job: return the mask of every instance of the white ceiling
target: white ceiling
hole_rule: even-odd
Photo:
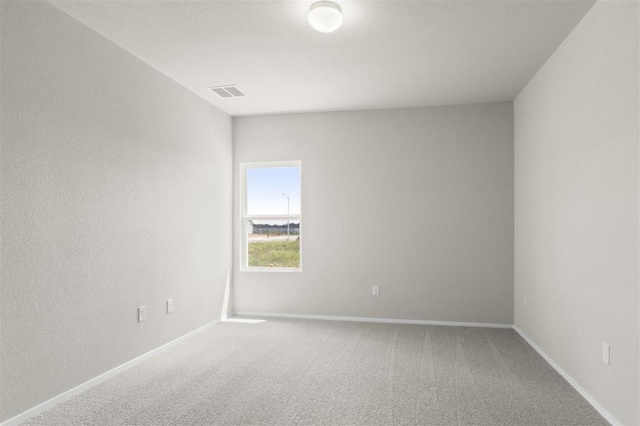
[[[387,108],[478,103],[512,100],[587,12],[596,0],[337,0],[343,9],[344,25],[330,35],[317,32],[307,24],[307,13],[312,0],[247,0],[171,1],[127,0],[107,1],[49,0],[53,4],[231,115],[235,116],[290,112]],[[247,98],[220,99],[205,87],[236,84],[248,94]]]

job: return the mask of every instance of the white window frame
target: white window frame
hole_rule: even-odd
[[[301,205],[299,214],[279,215],[247,215],[247,169],[253,168],[284,167],[299,167],[300,173],[300,200],[302,204],[302,161],[274,161],[272,162],[260,162],[240,163],[240,210],[240,253],[239,270],[245,272],[302,272],[302,243],[303,239],[300,238],[300,260],[299,267],[252,267],[248,266],[248,257],[247,224],[249,220],[287,220],[291,221],[296,220],[300,225],[298,237],[302,236],[302,207]]]

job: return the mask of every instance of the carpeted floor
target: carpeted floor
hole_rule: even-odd
[[[214,325],[107,381],[50,409],[26,423],[32,425],[309,425],[605,425],[606,421],[530,347],[513,330],[433,326],[280,319],[269,319],[260,323],[227,322]]]

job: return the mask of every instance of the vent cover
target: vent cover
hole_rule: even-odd
[[[217,95],[221,98],[230,98],[245,97],[247,96],[238,86],[234,85],[229,85],[227,86],[222,86],[208,87],[207,89]]]

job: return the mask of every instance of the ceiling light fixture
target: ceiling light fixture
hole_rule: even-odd
[[[333,32],[341,26],[343,19],[341,8],[338,4],[332,1],[317,1],[311,5],[308,17],[308,21],[313,28],[320,32],[326,33]]]

